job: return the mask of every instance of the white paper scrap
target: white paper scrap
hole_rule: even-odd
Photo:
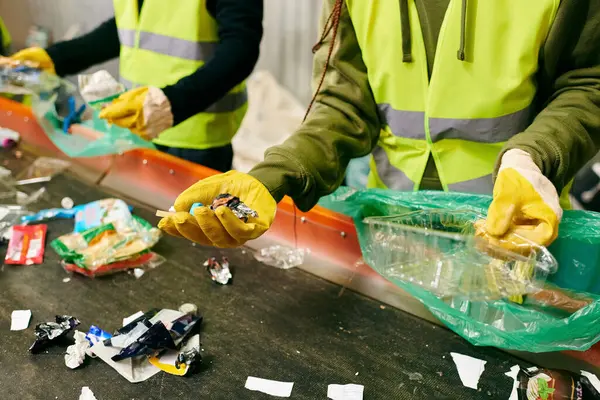
[[[517,390],[519,385],[518,378],[518,374],[520,370],[520,366],[518,365],[514,365],[509,372],[506,372],[505,375],[513,379],[513,385],[512,389],[511,394],[508,400],[518,400],[518,392]]]
[[[277,397],[290,397],[291,395],[294,383],[292,382],[284,382],[276,381],[253,377],[249,376],[246,381],[245,388],[252,391],[256,391],[271,395]]]
[[[123,319],[123,326],[125,326],[136,319],[144,315],[145,314],[141,311],[138,311],[138,312],[128,317],[124,318]]]
[[[327,395],[329,399],[336,400],[362,400],[363,398],[364,386],[355,384],[340,385],[336,384],[329,384],[328,387]]]
[[[450,353],[455,363],[461,380],[464,386],[476,390],[478,389],[478,382],[485,368],[486,361],[485,361],[461,354],[457,353]]]
[[[78,367],[84,363],[86,355],[90,348],[90,343],[87,339],[85,333],[76,330],[74,333],[75,344],[68,346],[66,351],[65,358],[65,365],[70,368],[74,369]]]
[[[30,310],[14,310],[11,315],[11,331],[18,331],[27,329],[29,325],[32,314]]]
[[[80,400],[97,400],[90,388],[86,386],[85,385],[82,389],[79,399]]]
[[[150,363],[147,357],[132,359],[132,358],[123,360],[118,362],[113,361],[111,357],[119,353],[120,349],[117,348],[104,346],[103,342],[98,342],[91,347],[91,351],[129,381],[132,383],[136,383],[144,381],[161,371],[161,370]]]
[[[599,392],[600,392],[600,381],[596,375],[586,371],[581,370],[581,375],[587,377],[590,382],[595,389]]]

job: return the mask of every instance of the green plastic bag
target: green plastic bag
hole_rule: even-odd
[[[600,340],[600,237],[600,214],[586,211],[565,211],[558,239],[549,249],[558,261],[559,271],[549,278],[549,290],[555,285],[573,297],[586,299],[588,304],[574,312],[568,312],[528,299],[521,305],[503,300],[475,302],[455,299],[441,299],[424,289],[392,278],[393,283],[421,301],[433,315],[472,344],[482,346],[492,346],[505,349],[533,352],[546,352],[568,350],[586,350]],[[363,252],[367,243],[366,228],[362,222],[365,217],[395,215],[418,210],[437,209],[469,210],[486,215],[491,200],[490,196],[470,194],[441,192],[402,192],[374,189],[358,191],[348,188],[342,188],[335,193],[322,199],[319,205],[353,217]]]

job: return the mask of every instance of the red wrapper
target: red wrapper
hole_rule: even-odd
[[[5,260],[5,264],[20,265],[42,264],[45,248],[45,242],[47,229],[47,225],[28,225],[26,226],[16,226],[12,227],[12,231]]]
[[[149,252],[133,259],[126,260],[100,266],[92,270],[83,268],[73,264],[63,263],[63,266],[66,271],[78,273],[86,276],[92,278],[99,276],[107,275],[143,266],[157,257],[155,253]]]

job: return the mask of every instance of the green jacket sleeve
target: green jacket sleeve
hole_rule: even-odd
[[[506,145],[505,150],[516,148],[521,149],[529,153],[545,175],[553,182],[559,192],[567,185],[581,167],[600,150],[600,1],[563,1],[542,53],[541,67],[538,73],[538,92],[537,101],[539,113],[531,125],[522,133],[511,139]]]
[[[290,195],[301,210],[306,211],[313,207],[321,197],[331,193],[340,186],[344,178],[346,168],[350,159],[370,154],[377,141],[381,129],[377,108],[368,81],[367,72],[347,9],[344,5],[341,17],[336,43],[326,76],[313,108],[306,120],[292,136],[281,145],[267,150],[264,161],[257,165],[250,173],[268,188],[278,202],[285,195]],[[315,85],[319,81],[323,72],[332,37],[331,33],[314,56],[313,74]],[[324,0],[320,26],[323,26],[333,7],[335,0]]]

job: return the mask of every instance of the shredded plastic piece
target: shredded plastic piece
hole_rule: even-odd
[[[65,315],[61,316],[57,315],[55,318],[55,322],[47,322],[36,325],[35,332],[36,340],[28,350],[32,353],[38,353],[45,348],[50,345],[51,342],[63,337],[73,330],[76,327],[80,324],[79,320],[74,317]]]
[[[91,346],[99,342],[103,342],[106,340],[111,338],[112,336],[111,334],[94,325],[92,325],[89,329],[87,335],[86,333],[86,338],[89,342]]]
[[[258,217],[258,213],[250,208],[239,199],[239,198],[227,193],[221,194],[216,197],[210,207],[212,211],[220,207],[224,206],[230,209],[236,217],[246,222],[249,217]]]
[[[282,269],[290,269],[299,266],[303,264],[305,255],[308,253],[308,249],[296,249],[278,245],[274,245],[260,250],[254,254],[256,260],[270,266]]]
[[[217,261],[216,257],[212,257],[207,260],[204,265],[211,276],[211,279],[215,282],[222,285],[226,285],[230,283],[232,279],[232,275],[229,268],[229,263],[227,257],[222,257],[221,264]]]

